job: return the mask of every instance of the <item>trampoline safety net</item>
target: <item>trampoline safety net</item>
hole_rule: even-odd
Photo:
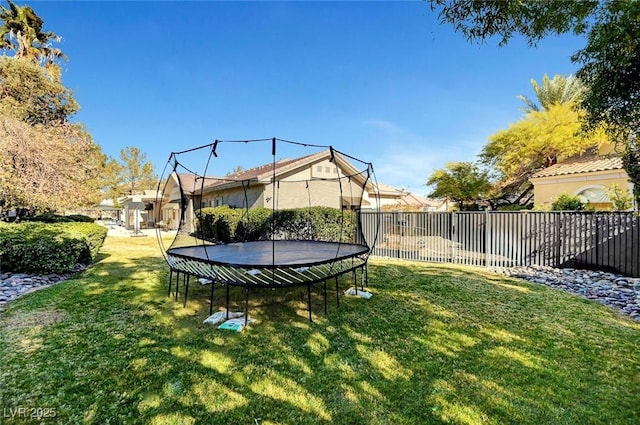
[[[329,146],[315,145],[272,138],[250,140],[215,141],[210,144],[178,152],[171,153],[160,179],[156,202],[162,227],[157,229],[158,241],[172,275],[194,276],[218,284],[245,287],[284,287],[314,284],[359,269],[364,270],[378,233],[364,236],[358,214],[363,209],[378,210],[380,205],[378,186],[372,164],[350,156]],[[175,238],[168,246],[163,230],[175,230]]]

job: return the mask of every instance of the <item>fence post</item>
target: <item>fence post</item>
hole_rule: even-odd
[[[397,238],[396,251],[396,258],[401,258],[400,253],[401,238],[399,233],[398,232],[398,214],[397,212],[393,212],[393,219],[392,223],[393,229],[393,234],[395,234]]]
[[[451,263],[455,263],[455,260],[456,254],[454,237],[456,234],[456,229],[455,222],[457,218],[456,213],[457,212],[453,211],[451,213],[451,219],[449,229],[450,237],[449,237],[451,244]]]
[[[599,248],[600,244],[600,234],[599,230],[600,224],[600,219],[599,215],[595,214],[594,213],[595,217],[595,264],[598,265],[600,264]]]
[[[485,256],[485,267],[489,267],[490,265],[489,245],[490,231],[490,218],[489,211],[485,209],[485,227],[483,247]]]
[[[561,233],[563,217],[563,213],[564,212],[560,211],[557,216],[556,233],[556,243],[554,255],[555,256],[554,267],[558,268],[560,266],[561,244],[562,242]]]

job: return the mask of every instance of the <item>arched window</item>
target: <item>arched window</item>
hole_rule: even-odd
[[[577,194],[583,202],[598,203],[606,203],[611,202],[605,186],[601,185],[593,185],[581,189]]]

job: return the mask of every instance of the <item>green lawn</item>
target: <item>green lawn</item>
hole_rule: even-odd
[[[605,307],[553,289],[486,273],[479,269],[416,263],[374,260],[369,269],[371,300],[342,296],[339,309],[330,291],[328,316],[322,312],[322,287],[314,288],[314,324],[307,320],[305,287],[284,291],[261,291],[251,295],[251,312],[256,321],[240,334],[201,324],[208,315],[208,287],[193,287],[186,308],[166,295],[167,270],[154,238],[107,238],[98,263],[73,279],[14,301],[1,314],[1,394],[4,423],[123,424],[438,424],[637,424],[640,417],[640,325]],[[55,413],[55,419],[31,419],[11,413],[21,406],[29,413]],[[216,295],[216,309],[224,304],[221,290]],[[351,284],[348,277],[341,280],[342,291]],[[234,303],[242,299],[241,294],[233,292]]]

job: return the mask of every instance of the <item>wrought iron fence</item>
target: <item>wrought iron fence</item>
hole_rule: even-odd
[[[640,277],[640,212],[489,212],[409,212],[361,213],[361,222],[364,236],[369,243],[375,238],[378,219],[380,224],[373,255],[420,261],[443,262],[493,267],[498,266],[541,265],[561,267],[589,268],[614,271],[630,276]]]

